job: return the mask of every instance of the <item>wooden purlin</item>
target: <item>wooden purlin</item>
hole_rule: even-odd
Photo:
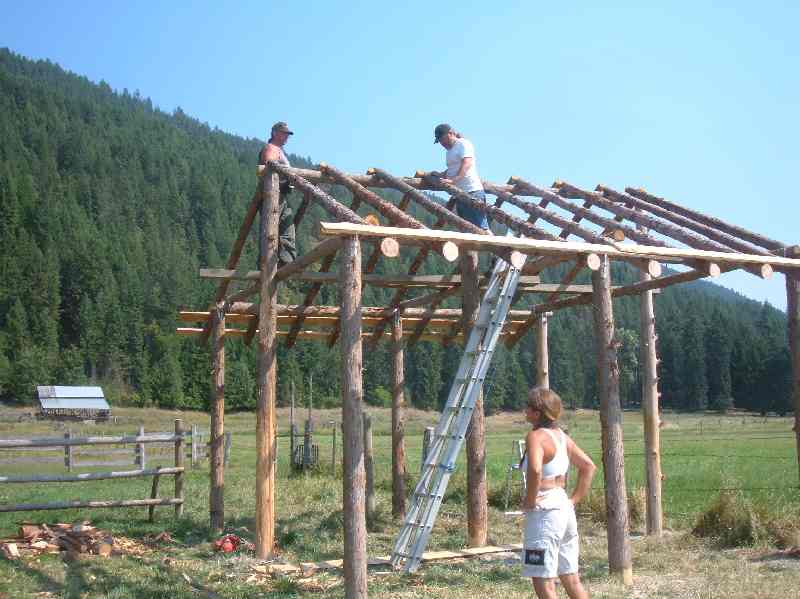
[[[637,224],[648,228],[694,248],[712,251],[734,252],[735,251],[723,245],[702,238],[686,231],[674,225],[660,220],[656,218],[613,203],[598,192],[592,192],[583,190],[566,182],[558,181],[553,185],[560,195],[575,196],[585,199],[589,199],[603,209]],[[765,273],[758,267],[745,267],[744,269],[761,278],[765,278]],[[757,251],[751,253],[766,255],[765,250],[749,247]],[[641,233],[646,239],[654,239],[648,235]],[[526,182],[519,180],[521,184],[530,187]]]
[[[730,224],[717,218],[705,215],[676,203],[651,194],[642,189],[628,187],[624,188],[628,194],[702,224],[706,225],[733,236],[782,255],[786,245],[762,235],[749,231],[741,227]]]
[[[694,232],[735,251],[758,254],[769,254],[761,247],[753,244],[681,215],[677,214],[624,192],[620,192],[603,185],[597,185],[596,190],[612,201],[625,203],[626,207],[634,208]]]

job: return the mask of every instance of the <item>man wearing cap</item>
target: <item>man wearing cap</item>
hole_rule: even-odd
[[[292,190],[291,184],[281,177],[280,184],[279,250],[279,268],[295,260],[297,256],[297,250],[295,242],[295,230],[292,211],[288,204],[288,196]],[[259,164],[263,165],[270,161],[274,161],[287,166],[291,166],[289,161],[284,152],[283,147],[293,133],[285,122],[279,121],[272,126],[270,138],[259,154]],[[259,256],[258,263],[259,269],[261,263],[260,246],[259,242]],[[263,232],[259,228],[259,241]]]
[[[483,187],[477,170],[474,147],[472,143],[458,133],[448,124],[443,123],[436,126],[434,143],[439,143],[447,150],[446,157],[447,171],[431,173],[442,178],[444,182],[451,183],[470,196],[476,201],[485,204],[486,199]],[[456,201],[456,211],[459,216],[481,228],[489,231],[489,223],[485,212],[481,211],[461,200]]]

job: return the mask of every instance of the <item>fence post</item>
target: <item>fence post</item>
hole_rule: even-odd
[[[331,465],[331,469],[333,477],[335,477],[336,471],[336,447],[337,427],[335,421],[331,421],[332,431],[332,444]]]
[[[185,450],[184,441],[184,429],[182,419],[175,419],[175,443],[174,460],[176,468],[183,468],[184,464],[184,454]],[[175,499],[183,499],[183,472],[179,472],[175,474],[174,481],[175,489],[174,491]],[[183,503],[175,504],[175,516],[179,518],[183,513]]]
[[[146,464],[145,443],[139,443],[136,447],[136,462],[142,470],[146,468]],[[144,426],[139,426],[138,436],[143,437],[144,435]]]
[[[371,527],[374,520],[376,503],[374,489],[374,467],[373,440],[371,418],[367,413],[363,413],[364,454],[366,481],[366,515],[368,526]]]
[[[65,467],[68,472],[72,472],[73,464],[73,445],[64,445],[64,452],[65,456],[64,459]],[[64,434],[65,439],[70,441],[71,437],[71,430],[68,429]]]
[[[225,434],[224,457],[224,465],[226,466],[228,465],[230,452],[232,441],[232,432],[228,431]]]
[[[430,449],[430,445],[435,431],[434,427],[426,427],[423,435],[421,464],[420,468],[421,472],[424,470],[424,466]]]
[[[305,421],[303,456],[303,469],[305,470],[311,467],[312,463],[312,441],[313,424],[310,418]]]
[[[198,449],[197,444],[198,438],[197,425],[193,423],[191,431],[191,466],[193,470],[196,466],[197,462],[197,451]]]

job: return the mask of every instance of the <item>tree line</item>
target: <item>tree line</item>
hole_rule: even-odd
[[[203,309],[213,296],[214,285],[197,277],[199,267],[223,267],[255,188],[255,163],[263,141],[231,135],[187,115],[179,108],[167,114],[137,92],[119,91],[68,72],[48,61],[32,61],[0,48],[0,398],[7,402],[32,403],[36,384],[101,384],[114,404],[206,410],[210,395],[209,348],[175,334],[180,308]],[[664,406],[688,410],[740,408],[784,412],[789,407],[790,373],[785,314],[709,283],[699,282],[665,290],[656,298],[660,387]],[[555,313],[550,322],[550,382],[571,406],[595,406],[597,391],[591,312],[585,307]],[[279,347],[279,402],[287,403],[292,380],[304,402],[313,375],[315,405],[339,405],[338,351],[318,342],[299,342],[294,348]],[[420,342],[406,350],[407,402],[422,409],[435,409],[443,404],[460,357],[460,347]],[[487,411],[520,409],[534,377],[535,347],[531,333],[511,350],[499,347],[486,383]],[[624,298],[615,302],[623,399],[628,406],[638,405],[638,298]],[[229,409],[254,409],[257,395],[255,348],[236,341],[227,343],[226,400]],[[364,355],[366,401],[378,405],[389,404],[389,347],[381,344]],[[297,230],[300,252],[314,244],[313,225],[325,215],[313,206]],[[279,289],[281,303],[299,303],[309,286],[293,281]],[[400,259],[380,262],[375,273],[405,273],[412,258],[404,252]],[[391,290],[366,287],[364,305],[383,305],[391,298]],[[443,273],[453,268],[432,255],[420,272]],[[241,264],[256,268],[255,234],[243,252]],[[626,267],[614,267],[614,284],[635,281],[636,274]],[[317,303],[337,305],[336,286],[324,286]],[[541,275],[544,281],[559,281],[568,267],[554,267]],[[337,186],[325,186],[330,193],[349,205],[349,192]],[[313,167],[310,157],[289,156],[294,166]],[[411,207],[414,217],[432,226],[428,214]],[[534,302],[528,295],[520,307]],[[289,201],[296,208],[299,196]]]

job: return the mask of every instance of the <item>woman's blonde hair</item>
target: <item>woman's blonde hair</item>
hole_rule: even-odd
[[[562,410],[562,401],[559,395],[548,388],[542,387],[532,387],[528,394],[527,405],[532,409],[540,412],[542,416],[540,423],[542,427],[552,427],[558,420]]]

